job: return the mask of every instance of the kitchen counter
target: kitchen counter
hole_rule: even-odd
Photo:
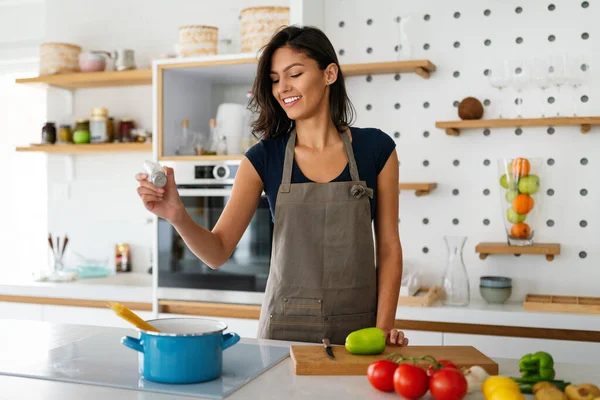
[[[468,307],[454,307],[444,306],[438,303],[432,307],[420,307],[398,306],[395,318],[400,321],[408,321],[415,326],[422,323],[441,324],[462,324],[470,326],[492,326],[496,331],[498,326],[540,329],[570,330],[600,333],[600,318],[596,315],[538,312],[524,311],[521,303],[511,302],[500,305],[490,305],[479,299],[473,299]],[[152,276],[145,273],[122,273],[103,278],[92,278],[60,283],[46,282],[37,282],[25,279],[0,279],[0,299],[14,296],[14,301],[19,301],[19,297],[29,297],[28,302],[35,302],[35,298],[54,298],[80,300],[95,300],[104,301],[108,299],[117,301],[151,305],[153,299]],[[174,299],[192,302],[202,302],[226,304],[230,303],[257,306],[253,314],[257,315],[263,298],[263,293],[242,293],[230,291],[226,292],[213,290],[171,289],[159,288],[159,299]],[[223,314],[214,316],[227,318],[227,308],[222,306]],[[424,329],[417,327],[409,327],[405,329]]]
[[[393,394],[382,393],[372,388],[364,376],[296,376],[293,371],[292,360],[288,357],[226,398],[231,400],[274,399],[303,399],[310,398],[314,400],[338,398],[351,399],[380,399],[401,398]],[[44,354],[54,348],[103,332],[123,334],[134,334],[135,330],[129,329],[96,327],[80,325],[56,324],[34,321],[22,321],[0,320],[0,337],[5,345],[9,343],[13,351],[20,352],[24,362],[44,359]],[[187,397],[76,383],[70,383],[5,375],[0,375],[0,387],[2,387],[1,398],[54,399],[109,398],[113,400],[135,399],[140,400],[192,399]],[[558,378],[577,383],[600,383],[600,365],[562,364],[558,362],[555,366]],[[518,375],[517,359],[494,359],[499,365],[501,375]],[[279,346],[291,346],[291,342],[249,339],[243,338],[240,343],[261,343]],[[483,399],[480,393],[467,395],[466,399]],[[428,393],[422,400],[431,399]],[[69,365],[60,366],[68,371]]]
[[[66,282],[37,282],[30,278],[0,277],[0,295],[11,296],[38,297],[84,300],[103,300],[110,299],[116,301],[146,303],[152,303],[153,292],[152,287],[152,276],[144,273],[123,273],[100,278],[89,278]]]

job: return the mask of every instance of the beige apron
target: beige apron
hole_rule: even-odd
[[[373,196],[373,190],[368,188],[365,181],[360,181],[351,143],[347,133],[341,134],[348,160],[352,181],[344,182],[291,184],[291,179],[297,131],[293,130],[287,144],[282,179],[276,202],[272,254],[269,275],[261,311],[258,334],[259,338],[320,343],[323,338],[329,338],[332,344],[344,344],[346,336],[354,330],[375,326],[377,306],[377,280],[369,198]]]

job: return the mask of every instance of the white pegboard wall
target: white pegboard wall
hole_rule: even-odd
[[[468,237],[464,251],[464,260],[470,277],[472,298],[479,298],[479,276],[499,275],[513,277],[513,300],[521,300],[527,292],[600,296],[600,257],[599,178],[600,128],[594,126],[588,135],[581,134],[578,126],[513,128],[464,130],[459,137],[448,136],[434,125],[436,121],[458,119],[456,104],[465,97],[474,96],[486,104],[484,118],[497,118],[498,102],[502,98],[505,117],[514,118],[516,92],[509,87],[500,97],[484,72],[502,59],[527,59],[548,54],[585,54],[590,67],[588,81],[574,92],[572,87],[548,88],[545,98],[553,97],[555,102],[546,102],[546,112],[551,115],[571,113],[572,98],[578,99],[578,115],[597,115],[600,108],[600,54],[596,51],[600,42],[600,5],[591,1],[557,0],[542,1],[488,0],[429,1],[385,0],[327,0],[325,31],[333,43],[342,64],[429,58],[438,68],[428,81],[414,74],[347,77],[349,93],[358,114],[355,126],[377,126],[395,138],[400,162],[400,181],[405,182],[437,182],[438,188],[429,196],[417,197],[411,192],[402,192],[400,198],[400,231],[406,266],[420,269],[427,283],[437,283],[444,270],[447,256],[443,235],[463,235]],[[497,158],[517,156],[544,158],[544,168],[538,204],[541,222],[536,228],[536,241],[561,243],[561,254],[550,263],[542,256],[490,256],[485,260],[479,260],[474,247],[481,241],[506,241],[500,205]],[[541,97],[539,88],[527,88],[523,93],[523,117],[541,117]]]

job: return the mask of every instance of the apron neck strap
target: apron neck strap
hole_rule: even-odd
[[[291,179],[294,157],[294,151],[296,140],[296,129],[294,128],[291,133],[286,147],[283,172],[282,179],[282,183],[280,187],[281,192],[290,192]],[[353,182],[357,182],[360,181],[358,170],[353,151],[350,139],[347,133],[343,132],[341,135],[348,161],[351,177]]]

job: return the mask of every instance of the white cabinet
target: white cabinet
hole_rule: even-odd
[[[0,319],[7,319],[30,320],[42,320],[43,316],[43,312],[42,305],[36,304],[23,303],[9,302],[0,302]]]
[[[489,357],[508,358],[518,359],[525,354],[538,351],[545,351],[551,354],[556,362],[597,364],[600,357],[600,343],[559,340],[525,338],[481,335],[463,334],[444,333],[443,337],[444,341],[444,345],[469,345],[473,346]]]
[[[101,326],[127,328],[134,327],[130,323],[117,316],[113,310],[106,308],[95,308],[68,306],[43,305],[43,320],[48,322],[78,324]],[[154,318],[151,311],[143,311],[133,310],[136,314],[145,320]]]
[[[257,338],[257,335],[259,320],[235,318],[228,318],[207,316],[185,315],[166,313],[160,313],[158,318],[175,318],[179,317],[184,318],[206,318],[221,321],[228,325],[225,332],[229,332],[236,333],[240,336],[246,338]]]

